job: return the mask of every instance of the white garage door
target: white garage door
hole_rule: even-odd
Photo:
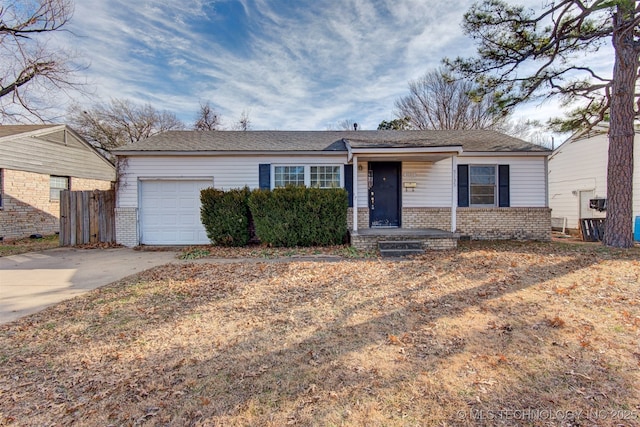
[[[212,186],[212,180],[145,180],[140,182],[140,216],[141,244],[170,245],[207,244],[209,241],[200,219],[200,190]]]

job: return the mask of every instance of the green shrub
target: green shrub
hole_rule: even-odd
[[[274,246],[283,246],[287,247],[340,244],[345,241],[347,229],[346,222],[348,203],[348,195],[345,189],[321,189],[298,187],[288,187],[271,190],[254,190],[249,197],[249,207],[255,226],[256,235],[262,242]]]
[[[213,188],[208,188],[201,191],[201,220],[205,228],[208,237],[213,245],[226,246],[244,246],[250,241],[250,236],[249,225],[251,220],[248,205],[248,200],[250,193],[249,187],[227,191],[218,190]]]

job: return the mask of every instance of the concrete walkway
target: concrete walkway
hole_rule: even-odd
[[[9,322],[31,313],[39,311],[48,306],[84,293],[95,288],[108,284],[135,273],[160,265],[172,262],[179,262],[176,251],[136,251],[127,248],[95,249],[56,248],[49,250],[5,257],[0,257],[0,324]]]

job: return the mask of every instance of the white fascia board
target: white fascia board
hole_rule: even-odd
[[[553,151],[543,152],[520,152],[516,151],[514,152],[465,152],[460,155],[460,157],[547,157],[551,155]]]
[[[399,147],[391,148],[355,148],[351,147],[350,151],[353,155],[357,155],[361,156],[365,155],[392,155],[403,154],[407,155],[420,154],[441,154],[460,155],[463,151],[462,146],[450,146],[446,147],[415,147],[397,148]]]
[[[455,154],[459,154],[463,151],[461,146],[453,146],[451,147],[429,147],[385,148],[351,148],[352,153],[360,155],[381,154],[412,154],[433,153],[438,154],[442,153]]]
[[[190,157],[208,156],[223,157],[234,157],[243,156],[247,157],[270,156],[315,156],[334,157],[343,156],[347,153],[343,151],[119,151],[111,153],[117,156],[128,156],[132,157],[136,156],[145,157],[165,157],[169,156]]]

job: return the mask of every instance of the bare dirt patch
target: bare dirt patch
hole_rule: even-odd
[[[640,251],[613,251],[597,246],[558,244],[484,244],[471,242],[456,251],[432,253],[403,262],[371,259],[323,263],[306,261],[168,265],[159,267],[0,328],[0,424],[7,425],[399,425],[598,425],[603,426],[640,425]]]

